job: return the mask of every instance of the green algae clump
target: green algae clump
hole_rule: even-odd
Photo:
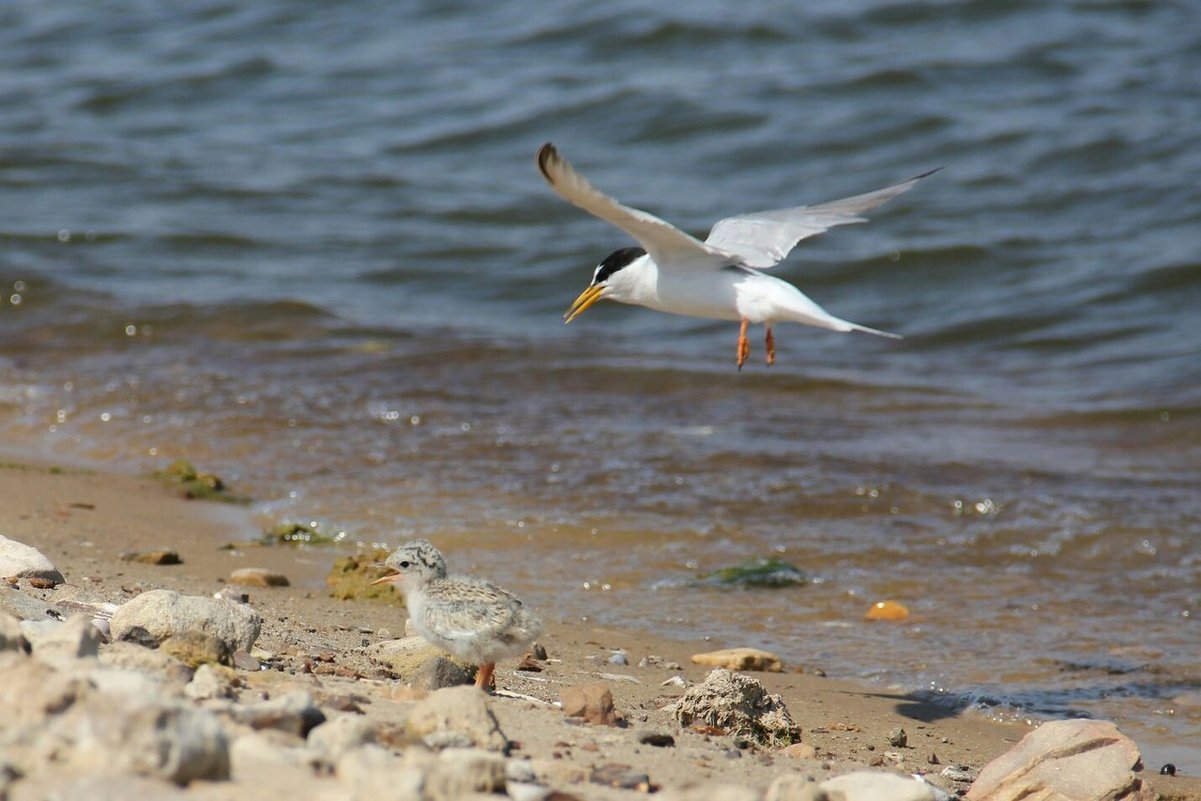
[[[223,480],[216,474],[198,471],[187,459],[178,459],[163,470],[155,472],[154,476],[166,484],[178,488],[185,499],[208,500],[242,504],[250,502],[250,498],[233,494]]]
[[[347,556],[336,560],[326,578],[326,584],[330,592],[330,597],[340,600],[378,600],[400,606],[404,605],[403,596],[392,586],[387,584],[371,586],[371,582],[385,575],[389,575],[389,570],[378,566],[390,553],[384,549],[376,549],[369,552]]]
[[[702,585],[717,586],[729,586],[759,588],[778,588],[803,585],[809,583],[809,577],[797,567],[777,557],[753,557],[733,566],[717,570],[698,576],[697,583]]]

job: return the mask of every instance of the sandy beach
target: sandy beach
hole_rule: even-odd
[[[804,672],[805,665],[789,665],[784,673],[750,673],[772,693],[779,693],[814,753],[806,760],[711,733],[682,729],[662,708],[680,696],[683,688],[662,683],[676,675],[691,684],[703,680],[709,668],[691,664],[691,655],[719,647],[756,646],[755,642],[729,643],[666,641],[651,633],[595,627],[581,621],[555,619],[554,610],[541,610],[549,628],[542,640],[549,657],[540,673],[515,672],[514,659],[498,665],[497,687],[529,698],[497,696],[489,702],[517,755],[551,767],[561,790],[582,799],[627,797],[630,792],[587,781],[599,767],[617,763],[648,775],[652,789],[675,790],[731,783],[763,791],[784,772],[808,772],[818,777],[871,767],[924,776],[953,795],[968,786],[939,774],[948,766],[963,766],[970,776],[1015,745],[1031,728],[1024,724],[1001,724],[973,711],[954,714],[881,687],[857,685]],[[304,686],[322,704],[353,711],[381,727],[399,719],[415,697],[368,656],[369,646],[404,634],[404,610],[382,602],[332,600],[323,589],[323,579],[338,554],[326,548],[265,547],[252,544],[260,529],[243,507],[184,500],[154,479],[9,461],[0,470],[0,533],[42,550],[67,579],[58,589],[20,588],[47,600],[66,597],[119,605],[145,591],[162,588],[206,597],[223,588],[233,569],[263,567],[287,575],[291,586],[245,589],[264,622],[254,653],[264,658],[264,669],[246,676],[248,687]],[[563,688],[591,682],[607,683],[624,726],[593,726],[567,720],[555,705]],[[225,783],[194,783],[187,792],[210,798],[255,797],[265,782],[313,792],[329,779],[299,775],[288,779],[266,765],[259,777],[244,768]],[[1147,776],[1157,791],[1171,798],[1201,797],[1201,780]],[[180,553],[180,565],[152,565],[122,560],[122,554],[168,547]],[[655,747],[639,742],[646,732],[668,733],[675,739],[673,747]],[[890,746],[887,735],[899,727],[907,730],[907,746]],[[628,666],[609,661],[617,650],[628,654]],[[659,656],[652,666],[638,667],[644,657]]]

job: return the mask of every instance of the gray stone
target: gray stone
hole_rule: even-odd
[[[95,692],[79,699],[63,712],[44,721],[33,743],[34,750],[46,759],[53,758],[59,766],[76,773],[121,774],[129,773],[163,779],[182,785],[196,779],[221,780],[229,778],[230,765],[227,741],[218,720],[208,712],[175,702],[110,693]]]
[[[31,651],[30,643],[23,633],[20,621],[16,618],[0,611],[0,652],[12,651],[27,654]]]
[[[938,801],[939,796],[933,787],[923,781],[890,773],[870,771],[857,771],[822,781],[819,786],[827,795],[837,799],[839,793],[847,801],[879,801],[884,798],[890,801]]]
[[[1012,749],[985,766],[967,793],[968,801],[1009,801],[1013,799],[1046,798],[1058,801],[1091,801],[1095,799],[1128,801],[1152,797],[1133,770],[1140,760],[1138,747],[1111,722],[1094,720],[1063,720],[1044,723],[1028,734]]]
[[[746,737],[768,747],[782,747],[800,740],[800,728],[794,723],[780,695],[770,693],[755,679],[723,669],[714,669],[702,683],[688,689],[674,707],[674,716],[682,726],[687,727],[699,724],[720,729],[731,735]]]
[[[141,594],[119,607],[112,617],[111,628],[114,638],[153,647],[170,637],[183,635],[188,633],[214,636],[223,642],[231,654],[239,649],[249,651],[258,637],[262,623],[262,617],[251,607],[230,601],[199,596],[185,596],[170,590],[154,590]]]
[[[30,637],[34,657],[49,664],[61,666],[82,659],[94,659],[98,654],[102,639],[101,633],[93,624],[90,617],[80,614],[74,614],[64,623],[52,622],[33,624],[40,629],[38,634]]]
[[[315,727],[309,732],[307,740],[310,747],[318,753],[325,762],[334,765],[347,751],[376,742],[376,727],[361,716],[350,714],[336,716]]]
[[[42,553],[33,547],[4,536],[0,534],[0,577],[39,578],[44,579],[56,585],[64,582],[64,577]]]
[[[235,721],[255,729],[272,729],[282,731],[304,739],[311,730],[325,722],[325,716],[317,706],[309,693],[302,691],[293,691],[278,698],[251,704],[232,706],[232,715]]]
[[[0,611],[22,620],[37,621],[52,620],[63,621],[66,617],[64,611],[55,605],[46,602],[25,593],[9,585],[5,582],[0,582]]]
[[[414,736],[420,738],[432,747],[446,747],[465,742],[473,746],[492,751],[507,753],[510,741],[503,733],[482,692],[473,687],[453,687],[436,691],[418,703],[407,720],[407,730]],[[447,738],[446,734],[455,735],[455,739]]]

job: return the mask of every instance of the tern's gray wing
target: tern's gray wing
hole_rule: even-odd
[[[761,269],[770,268],[782,261],[801,240],[822,233],[835,226],[867,221],[860,214],[884,203],[907,191],[923,178],[938,170],[933,170],[908,180],[886,188],[855,196],[816,205],[756,212],[726,218],[715,223],[704,244],[737,254],[746,266]]]
[[[717,266],[739,263],[740,257],[723,250],[721,246],[711,243],[704,243],[649,213],[621,204],[613,198],[599,191],[579,173],[560,155],[550,142],[539,148],[536,159],[538,168],[553,190],[568,202],[621,229],[635,239],[659,265],[687,262],[702,266],[706,264]]]

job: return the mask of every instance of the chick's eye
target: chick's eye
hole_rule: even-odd
[[[407,569],[412,564],[408,561],[403,561],[399,563],[399,565],[402,569]]]

